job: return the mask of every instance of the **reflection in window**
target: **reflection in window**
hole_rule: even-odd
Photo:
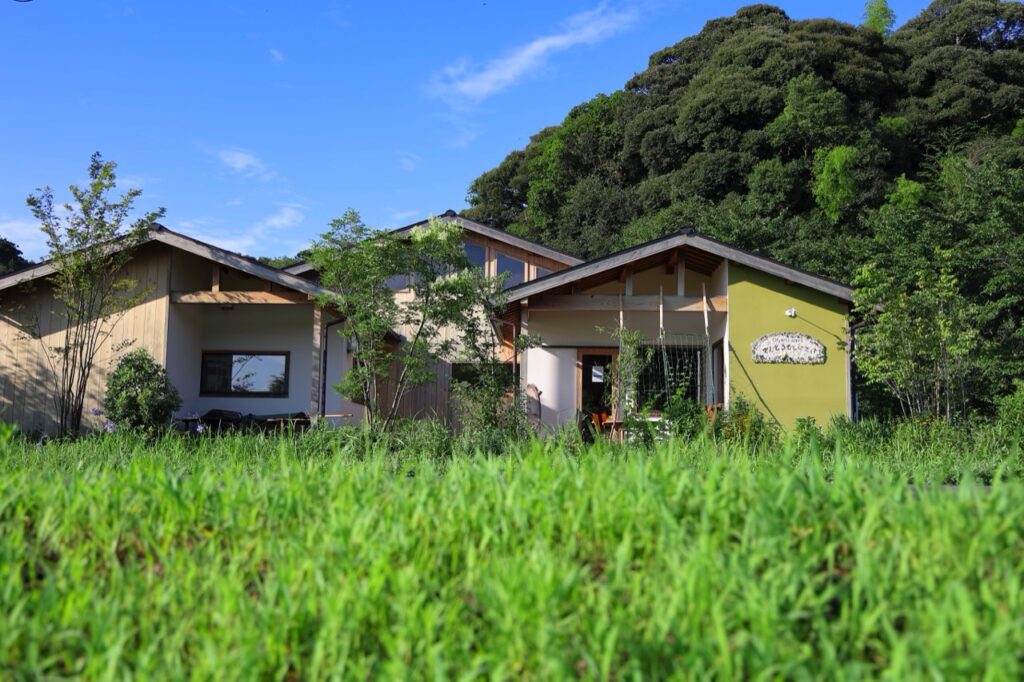
[[[525,280],[525,262],[521,260],[499,253],[497,256],[497,274],[499,277],[506,273],[508,273],[504,281],[504,288],[508,288],[522,284]]]
[[[464,384],[470,387],[478,387],[482,385],[489,379],[496,381],[499,385],[510,387],[514,385],[513,363],[483,363],[461,362],[451,364],[451,383],[456,384]]]
[[[552,274],[551,270],[538,266],[536,268],[536,279],[538,279]]]
[[[470,242],[464,242],[464,247],[466,258],[472,265],[483,269],[486,264],[486,250],[484,246]]]
[[[288,385],[289,355],[285,352],[264,353],[246,352],[208,352],[202,354],[202,366],[200,395],[279,397],[288,397]]]

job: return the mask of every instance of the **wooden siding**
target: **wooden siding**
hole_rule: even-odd
[[[53,397],[53,373],[44,345],[50,348],[63,342],[64,319],[45,280],[38,280],[33,284],[20,286],[0,294],[0,419],[18,424],[26,432],[53,433],[55,428]],[[146,299],[112,323],[110,336],[100,347],[89,383],[83,422],[87,428],[99,428],[103,418],[89,414],[91,409],[100,407],[103,401],[107,374],[125,352],[138,347],[146,348],[161,365],[166,362],[166,347],[170,274],[170,247],[156,243],[143,246],[125,269],[124,276],[138,282],[140,290],[148,290]],[[35,327],[42,333],[42,341],[29,335]]]

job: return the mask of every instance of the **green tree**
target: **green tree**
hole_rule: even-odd
[[[797,149],[805,160],[809,160],[814,149],[822,145],[836,144],[844,137],[847,127],[847,102],[845,96],[816,74],[801,74],[787,83],[784,110],[768,127],[767,131],[775,145]]]
[[[982,340],[977,330],[978,308],[964,297],[949,266],[950,254],[940,251],[934,255],[939,265],[918,270],[910,286],[905,287],[895,278],[872,266],[866,266],[856,280],[854,314],[864,324],[856,334],[853,356],[859,370],[869,381],[884,386],[897,398],[905,415],[942,417],[950,422],[967,412],[972,377],[979,375]]]
[[[851,208],[858,197],[858,190],[855,170],[858,154],[856,147],[843,145],[826,150],[819,150],[815,164],[815,178],[812,191],[819,208],[834,222],[838,222],[845,212]]]
[[[21,268],[29,264],[27,260],[23,258],[21,249],[14,243],[0,236],[0,277],[4,274]]]
[[[891,32],[895,19],[895,13],[889,6],[887,0],[868,0],[866,4],[863,20],[863,26],[867,29],[883,36],[888,36]]]
[[[142,241],[164,210],[159,209],[130,220],[135,201],[142,190],[130,189],[114,202],[109,196],[116,186],[115,163],[103,160],[98,152],[91,157],[88,173],[90,181],[86,187],[70,186],[72,201],[63,205],[63,213],[55,208],[52,190],[48,186],[28,197],[27,202],[48,240],[49,250],[48,258],[55,270],[48,280],[56,306],[55,313],[65,320],[60,345],[45,347],[52,375],[59,436],[74,436],[80,432],[83,406],[96,355],[109,337],[115,324],[127,310],[144,299],[147,292],[139,290],[137,282],[124,276],[123,269],[133,256],[134,248]],[[37,324],[37,337],[44,343]]]
[[[401,401],[410,388],[436,379],[436,363],[459,357],[486,358],[496,342],[490,314],[502,304],[501,284],[470,264],[465,254],[460,229],[456,225],[434,220],[404,236],[367,228],[356,211],[350,209],[317,240],[309,251],[309,261],[319,270],[322,284],[333,292],[319,302],[336,309],[345,320],[338,333],[351,342],[353,365],[335,388],[343,395],[366,406],[368,427],[375,432],[386,432],[393,426]],[[408,283],[408,294],[396,296],[392,287],[397,278]],[[399,342],[392,333],[396,330],[405,337]]]

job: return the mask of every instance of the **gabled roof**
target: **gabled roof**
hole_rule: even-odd
[[[699,235],[687,227],[676,233],[635,246],[519,285],[508,290],[509,302],[514,303],[584,279],[610,271],[681,247],[690,247],[805,286],[837,297],[846,301],[852,301],[853,289],[845,284],[801,269],[786,265],[776,260],[749,252],[708,237]]]
[[[263,264],[252,258],[211,245],[170,230],[157,224],[140,243],[159,242],[235,269],[258,278],[304,293],[315,296],[329,294],[327,290],[305,279]],[[0,278],[0,290],[4,290],[21,284],[53,274],[58,268],[50,261],[25,268]]]
[[[570,266],[581,265],[584,261],[564,253],[537,243],[459,216],[454,210],[450,209],[436,218],[443,221],[455,223],[467,232],[472,233],[492,239]],[[306,262],[302,262],[281,269],[290,274],[301,275],[316,270],[313,266]],[[391,234],[401,235],[415,228],[428,224],[430,219],[426,219],[391,231]]]

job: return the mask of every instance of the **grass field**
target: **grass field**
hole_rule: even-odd
[[[199,446],[172,439],[153,444],[110,436],[62,446],[10,446],[0,468],[0,678],[77,675],[93,679],[156,678],[531,678],[856,678],[860,677],[1020,679],[1024,674],[1024,487],[1013,465],[995,462],[984,487],[962,471],[955,489],[921,474],[908,484],[910,465],[880,466],[885,460],[783,447],[772,453],[752,453],[704,442],[663,444],[655,451],[597,449],[573,455],[554,445],[529,444],[504,457],[459,457],[443,463],[424,455],[367,454],[356,439],[333,451],[320,440],[203,439]]]

